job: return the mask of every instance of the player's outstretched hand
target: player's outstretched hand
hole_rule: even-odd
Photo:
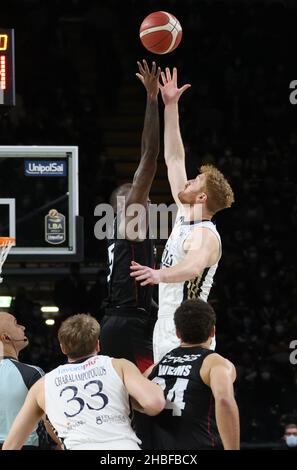
[[[140,282],[141,280],[141,286],[145,286],[149,284],[158,284],[160,281],[160,270],[156,270],[148,267],[147,266],[143,266],[133,261],[132,262],[130,267],[131,271],[130,276],[135,278],[135,280]]]
[[[161,77],[163,84],[159,84],[161,91],[163,101],[165,105],[171,104],[173,103],[177,103],[180,97],[187,89],[191,87],[191,84],[186,84],[179,88],[177,86],[177,70],[174,66],[172,76],[170,70],[167,66],[166,69],[166,75],[162,70]]]
[[[161,72],[161,68],[157,66],[153,60],[151,70],[149,68],[147,63],[143,58],[143,65],[139,61],[137,62],[139,70],[139,73],[136,73],[136,75],[144,85],[147,91],[148,96],[152,99],[157,99],[158,94],[159,90],[159,79]]]

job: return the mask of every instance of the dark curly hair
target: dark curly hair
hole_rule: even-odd
[[[210,304],[200,299],[194,300],[186,300],[176,310],[174,317],[175,326],[179,333],[182,341],[190,344],[203,343],[210,337],[212,330],[216,322],[216,316],[214,311]]]

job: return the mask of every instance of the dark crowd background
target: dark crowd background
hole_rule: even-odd
[[[85,221],[85,263],[71,265],[70,275],[53,282],[52,296],[64,316],[88,310],[99,318],[102,314],[101,303],[106,294],[105,277],[105,245],[94,238],[94,207],[98,202],[106,201],[120,180],[114,163],[106,157],[102,121],[107,114],[116,116],[121,104],[120,88],[127,81],[134,84],[136,61],[145,57],[148,61],[157,60],[162,67],[176,65],[179,70],[179,83],[192,83],[192,88],[181,100],[180,114],[182,133],[185,142],[189,177],[194,176],[200,164],[207,162],[214,163],[227,175],[235,190],[236,202],[232,209],[218,215],[216,221],[223,240],[223,255],[209,299],[217,312],[217,350],[235,363],[238,375],[236,393],[241,415],[241,436],[243,443],[256,444],[280,441],[284,424],[297,420],[297,367],[290,363],[290,342],[297,338],[296,300],[297,296],[296,240],[297,214],[296,174],[297,168],[297,113],[289,98],[291,81],[296,79],[297,10],[293,2],[279,1],[167,1],[161,2],[75,0],[29,0],[20,2],[11,0],[1,9],[1,27],[15,27],[16,34],[17,106],[7,114],[2,113],[0,119],[0,145],[79,145],[80,211]],[[56,330],[43,324],[33,285],[18,287],[11,311],[27,328],[32,343],[20,358],[49,370],[62,360],[55,337]],[[144,50],[138,39],[139,24],[146,15],[157,10],[169,11],[179,18],[184,32],[182,43],[175,52],[166,56],[154,56]],[[97,281],[90,284],[79,271],[88,262],[99,265]]]

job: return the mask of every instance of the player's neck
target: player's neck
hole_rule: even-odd
[[[203,343],[190,343],[182,342],[180,345],[180,347],[187,348],[198,347],[202,349],[209,349],[210,347],[210,341],[207,341]]]
[[[184,213],[184,217],[185,221],[194,221],[211,220],[212,216],[206,209],[204,205],[200,204],[194,204],[192,205],[183,205]]]
[[[74,359],[75,358],[71,358],[67,357],[68,363],[76,363],[76,362],[78,363],[83,362],[91,357],[95,356],[99,353],[95,352],[92,354],[90,354],[86,356],[79,357]]]

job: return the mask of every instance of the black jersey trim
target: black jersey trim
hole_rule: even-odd
[[[31,388],[34,383],[42,377],[43,377],[44,373],[42,369],[36,366],[31,365],[20,362],[14,358],[8,358],[14,365],[18,371],[22,378],[24,383],[28,390]]]
[[[69,362],[68,360],[67,364],[73,365],[71,364],[77,364],[85,362],[87,360],[92,357],[96,357],[97,355],[96,353],[95,355],[94,354],[87,356],[83,358],[81,358],[75,361]]]
[[[200,220],[186,221],[183,220],[182,223],[182,225],[193,225],[198,224],[204,222],[212,222],[212,223],[214,222],[210,219],[204,219]]]
[[[199,297],[202,291],[202,287],[206,277],[210,269],[210,267],[206,268],[205,268],[200,279],[198,292],[198,295]]]

